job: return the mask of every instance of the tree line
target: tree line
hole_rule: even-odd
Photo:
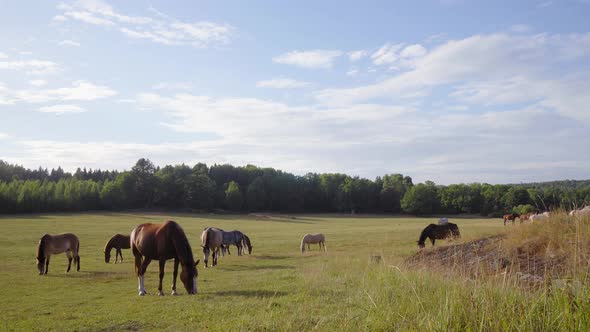
[[[155,208],[177,210],[252,212],[262,211],[311,213],[324,212],[357,213],[404,213],[420,215],[449,214],[478,214],[486,216],[496,216],[512,212],[520,213],[549,210],[558,208],[569,209],[590,204],[590,180],[578,181],[571,180],[529,184],[506,184],[494,185],[483,183],[437,185],[430,181],[414,184],[411,177],[400,174],[388,174],[372,180],[335,173],[296,175],[271,168],[262,168],[251,165],[235,167],[229,164],[208,166],[202,162],[193,166],[183,165],[167,165],[161,168],[156,166],[148,159],[142,158],[127,172],[78,169],[72,174],[60,168],[49,170],[41,168],[32,171],[0,160],[0,213],[15,213]]]

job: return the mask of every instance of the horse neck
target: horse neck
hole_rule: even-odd
[[[113,243],[116,237],[117,236],[112,237],[106,244],[104,250],[104,252],[108,252],[111,251],[112,247],[113,247]]]
[[[429,226],[423,230],[420,235],[418,242],[418,244],[424,244],[425,240],[429,237],[429,232],[430,226]]]
[[[179,228],[176,225],[171,232],[172,237],[172,241],[176,255],[181,265],[185,266],[190,265],[194,265],[194,259],[190,245],[186,236],[184,232]]]
[[[36,258],[40,260],[43,260],[45,257],[45,247],[47,243],[47,240],[48,236],[46,233],[40,240],[40,242],[37,249]]]

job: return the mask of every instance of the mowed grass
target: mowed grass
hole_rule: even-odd
[[[585,330],[588,326],[590,308],[587,301],[572,294],[519,288],[511,284],[449,277],[447,273],[407,270],[402,264],[404,259],[418,250],[416,244],[420,231],[436,219],[372,216],[298,215],[294,218],[255,219],[249,216],[230,216],[140,213],[87,213],[83,214],[58,214],[0,217],[0,248],[1,330],[117,331],[122,330],[208,330],[212,331],[249,330],[351,330]],[[138,224],[148,222],[160,223],[168,219],[176,220],[187,233],[196,258],[200,258],[197,296],[188,296],[179,279],[178,289],[181,296],[157,296],[158,264],[154,261],[148,268],[145,284],[149,295],[139,298],[131,251],[123,250],[125,261],[121,264],[105,264],[103,252],[104,243],[115,233],[129,233]],[[234,246],[231,256],[220,257],[218,267],[204,269],[200,247],[200,233],[207,226],[241,230],[251,237],[254,248],[252,256],[238,257]],[[64,273],[68,263],[64,254],[52,256],[48,276],[39,276],[35,264],[35,251],[39,238],[45,233],[55,233],[74,232],[80,239],[81,272]],[[463,241],[505,232],[499,219],[467,219],[451,219],[460,226]],[[317,245],[304,255],[299,252],[300,239],[305,233],[320,233],[326,234],[328,253],[319,253]],[[165,294],[171,294],[172,261],[167,264],[164,280]],[[382,256],[379,264],[370,262],[373,255]],[[436,245],[447,245],[448,241],[439,241]]]

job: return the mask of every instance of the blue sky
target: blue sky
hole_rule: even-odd
[[[310,172],[339,172],[371,178],[388,173],[404,173],[419,181],[432,180],[438,183],[477,182],[501,183],[590,178],[590,23],[590,1],[463,1],[459,0],[405,1],[300,1],[296,2],[220,1],[213,2],[131,1],[120,2],[92,1],[0,1],[0,159],[30,167],[128,169],[138,158],[147,157],[159,165],[195,162],[245,164],[273,167],[299,174]]]

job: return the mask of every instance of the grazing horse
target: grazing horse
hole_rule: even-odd
[[[586,207],[577,210],[573,210],[568,214],[571,216],[584,217],[582,216],[590,215],[590,206],[586,206]]]
[[[235,245],[238,250],[238,256],[241,256],[243,252],[243,248],[242,244],[243,240],[243,236],[244,236],[242,232],[237,230],[229,231],[225,231],[221,229],[217,229],[222,232],[222,255],[226,250],[228,254],[231,254],[229,250],[230,245]]]
[[[205,267],[208,267],[208,261],[210,254],[212,257],[212,266],[217,266],[217,260],[219,255],[219,251],[222,247],[223,243],[223,235],[221,230],[216,228],[206,227],[202,233],[201,238],[204,257]]]
[[[425,241],[428,237],[434,247],[435,239],[444,239],[448,237],[456,238],[460,238],[460,233],[457,225],[453,223],[448,223],[444,225],[429,224],[421,233],[418,241],[418,245],[421,249],[425,247]]]
[[[68,259],[68,267],[66,272],[69,272],[71,268],[72,256],[79,272],[80,268],[79,245],[79,240],[76,235],[69,233],[63,233],[65,234],[53,235],[46,234],[42,236],[39,242],[36,255],[36,259],[39,275],[47,274],[51,255],[63,253],[65,252]]]
[[[544,221],[549,219],[550,217],[550,213],[548,212],[544,212],[540,214],[537,213],[531,216],[530,217],[531,222],[534,223],[537,221]]]
[[[305,250],[305,245],[306,243],[309,251],[310,249],[310,244],[319,244],[319,250],[321,251],[323,246],[324,253],[325,252],[327,251],[325,243],[325,237],[323,234],[319,233],[320,234],[306,234],[302,239],[300,248],[302,253],[303,254]]]
[[[163,297],[162,286],[162,282],[166,260],[170,259],[174,259],[174,264],[172,290],[172,295],[177,295],[176,288],[176,281],[179,263],[182,268],[180,278],[189,295],[197,294],[197,275],[198,277],[197,265],[200,260],[194,261],[192,250],[188,240],[182,228],[175,222],[170,220],[162,224],[145,223],[138,226],[132,231],[130,239],[131,247],[135,260],[135,269],[137,273],[139,285],[139,295],[142,296],[147,293],[144,286],[144,275],[151,260],[159,260],[159,295]]]
[[[503,216],[504,226],[505,226],[507,221],[512,221],[512,223],[513,225],[516,219],[516,218],[520,218],[520,215],[518,214],[513,213],[511,214],[506,214]]]
[[[130,249],[131,246],[130,241],[130,236],[120,234],[116,234],[107,242],[104,249],[105,259],[105,263],[109,263],[110,259],[110,256],[112,248],[116,248],[116,256],[115,265],[118,261],[119,255],[121,258],[121,262],[123,262],[123,258],[121,249]]]
[[[249,256],[250,254],[251,256],[253,245],[252,247],[250,239],[247,235],[243,234],[243,247],[247,248]]]

